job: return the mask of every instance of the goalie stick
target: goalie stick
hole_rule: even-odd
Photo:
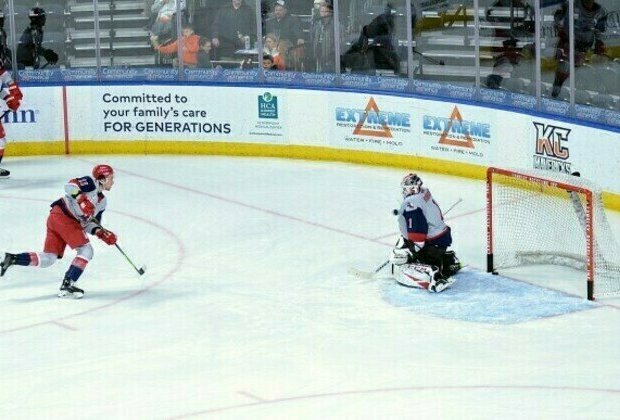
[[[348,273],[356,277],[366,279],[371,279],[375,277],[378,273],[390,263],[390,259],[388,259],[381,264],[373,271],[367,271],[361,270],[354,268],[349,268]],[[460,196],[457,201],[452,204],[443,214],[445,216],[454,208],[464,200]],[[394,215],[398,215],[398,211],[394,209]]]
[[[129,257],[116,242],[114,245],[125,258],[129,263],[135,270],[139,275],[143,275],[145,273],[146,267],[147,266],[143,265],[139,268],[137,267]],[[106,230],[97,220],[97,219],[92,219],[89,220],[101,229]]]

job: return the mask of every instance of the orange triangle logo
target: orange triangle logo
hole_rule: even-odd
[[[389,128],[386,123],[382,123],[382,129],[364,129],[363,126],[368,116],[369,112],[375,112],[378,116],[380,111],[373,97],[371,97],[365,109],[363,116],[357,124],[352,134],[359,135],[366,135],[379,137],[392,138],[391,130]]]
[[[465,138],[463,139],[459,139],[449,138],[448,135],[453,124],[456,120],[460,124],[462,124],[463,119],[456,105],[450,117],[450,121],[448,125],[443,132],[439,140],[439,144],[444,144],[468,148],[474,148],[473,140],[467,131],[464,132]]]

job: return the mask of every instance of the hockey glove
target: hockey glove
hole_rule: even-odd
[[[117,240],[117,236],[112,232],[108,230],[102,229],[98,229],[95,233],[96,236],[104,242],[109,245],[113,245],[116,244]]]
[[[93,216],[95,211],[95,207],[94,205],[89,199],[86,195],[83,194],[78,196],[77,201],[79,207],[82,212],[84,217],[88,219],[89,219]]]
[[[401,236],[398,240],[393,249],[389,259],[391,263],[398,266],[406,264],[413,260],[413,255],[407,245],[405,239]]]
[[[14,82],[10,82],[8,85],[8,90],[9,94],[16,98],[19,102],[23,99],[23,95],[17,84]]]
[[[411,251],[407,248],[394,248],[390,257],[390,262],[395,265],[400,266],[411,262],[413,258]]]
[[[17,111],[20,106],[20,101],[13,95],[10,94],[4,98],[5,101],[8,108],[12,111]]]

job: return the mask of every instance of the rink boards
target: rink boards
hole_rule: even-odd
[[[25,87],[22,108],[15,113],[8,113],[3,118],[9,143],[6,156],[54,154],[207,154],[264,156],[343,161],[417,169],[481,179],[488,166],[542,169],[563,172],[579,171],[603,187],[606,205],[620,211],[620,133],[595,126],[584,126],[568,120],[556,120],[543,115],[522,113],[476,105],[472,103],[370,93],[238,86],[132,85],[85,86],[67,86]]]

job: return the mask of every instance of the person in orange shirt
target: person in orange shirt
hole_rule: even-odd
[[[191,25],[184,25],[182,31],[181,46],[183,65],[190,67],[196,67],[198,60],[198,53],[200,49],[200,36],[195,34]],[[178,45],[178,39],[170,43],[164,45],[160,45],[157,37],[151,37],[153,48],[163,54],[172,55],[177,53]],[[179,66],[175,58],[173,61],[175,67]]]

